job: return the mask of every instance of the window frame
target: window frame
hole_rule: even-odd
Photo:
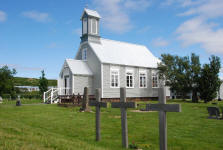
[[[156,71],[152,71],[152,88],[159,88],[159,77]],[[156,82],[157,86],[153,86],[154,80],[153,76],[154,77],[156,77],[157,83]]]
[[[87,48],[83,48],[82,51],[82,60],[86,61],[87,59]]]
[[[82,30],[83,34],[82,32],[83,36],[85,34],[87,34],[88,30],[87,31],[88,25],[88,18],[83,18],[83,32]],[[86,30],[84,30],[85,28],[86,27]],[[86,25],[85,24],[86,21]]]
[[[110,88],[120,88],[120,78],[119,69],[115,69],[113,68],[111,69],[110,70]],[[118,79],[117,85],[118,83],[118,86],[115,86],[116,82],[115,81],[115,76],[114,79],[114,86],[112,86],[112,72],[117,72],[117,77],[118,75],[117,79]]]
[[[148,76],[147,78],[147,72],[145,71],[139,71],[139,88],[147,88],[147,80]],[[141,77],[140,79],[141,75],[141,74],[145,74],[145,87],[140,85],[140,81]]]
[[[134,88],[134,71],[132,70],[126,70],[125,76],[126,84],[126,88]],[[127,73],[131,73],[132,75],[132,86],[128,86],[127,85],[127,75],[128,77]],[[129,81],[130,82],[130,78]],[[128,84],[130,85],[130,83]]]
[[[97,25],[98,23],[97,19],[93,18],[91,20],[91,34],[97,35],[98,33]],[[93,29],[93,20],[95,20],[95,30],[96,32],[94,34]]]

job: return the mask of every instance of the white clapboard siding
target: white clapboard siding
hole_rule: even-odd
[[[91,76],[84,76],[78,75],[74,75],[74,83],[73,81],[74,85],[74,93],[76,96],[79,92],[80,95],[83,95],[84,89],[84,87],[88,87],[89,91],[89,95],[92,95],[92,89],[93,91],[92,86],[92,81],[93,83],[92,78]]]

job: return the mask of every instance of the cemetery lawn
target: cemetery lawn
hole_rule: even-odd
[[[64,150],[68,149],[85,150],[89,150],[93,149],[100,150],[117,150],[122,149],[121,140],[121,130],[120,109],[110,108],[102,108],[101,119],[101,142],[95,142],[95,109],[92,107],[93,112],[79,112],[79,107],[71,108],[58,107],[56,104],[50,105],[24,105],[20,107],[16,107],[15,104],[6,103],[4,104],[0,104],[0,149],[5,150],[14,150],[18,149],[27,150],[36,150],[53,149]],[[180,103],[182,106],[182,113],[171,112],[167,113],[168,131],[168,150],[223,150],[223,120],[208,119],[207,106],[214,105],[210,103],[206,104],[202,103],[195,104],[178,100],[179,101],[169,101],[169,103]],[[128,109],[128,122],[129,144],[133,144],[142,149],[155,150],[159,150],[158,112],[145,112],[141,113],[137,112],[132,112],[133,109]],[[223,102],[217,104],[223,106]],[[158,103],[153,101],[148,103]]]

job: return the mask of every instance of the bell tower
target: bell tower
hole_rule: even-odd
[[[87,41],[95,42],[100,43],[99,25],[99,21],[101,17],[100,16],[97,11],[92,10],[88,9],[85,8],[82,14],[81,18],[82,24],[82,28],[81,43]]]

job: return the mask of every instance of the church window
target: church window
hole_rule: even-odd
[[[128,70],[127,72],[126,70],[126,87],[129,88],[133,88],[134,86],[134,78],[133,71],[132,70]]]
[[[154,72],[152,72],[152,86],[153,88],[157,88],[158,86],[158,74]]]
[[[93,34],[97,34],[97,20],[93,18],[92,20],[91,18],[91,33]]]
[[[86,60],[87,58],[87,49],[86,48],[82,50],[82,60]]]
[[[87,18],[83,18],[83,34],[86,34],[87,32]]]
[[[110,83],[111,87],[114,88],[118,88],[119,86],[119,70],[117,69],[111,69]]]
[[[146,88],[147,86],[147,77],[145,76],[147,76],[146,72],[139,72],[139,87],[142,88]]]

